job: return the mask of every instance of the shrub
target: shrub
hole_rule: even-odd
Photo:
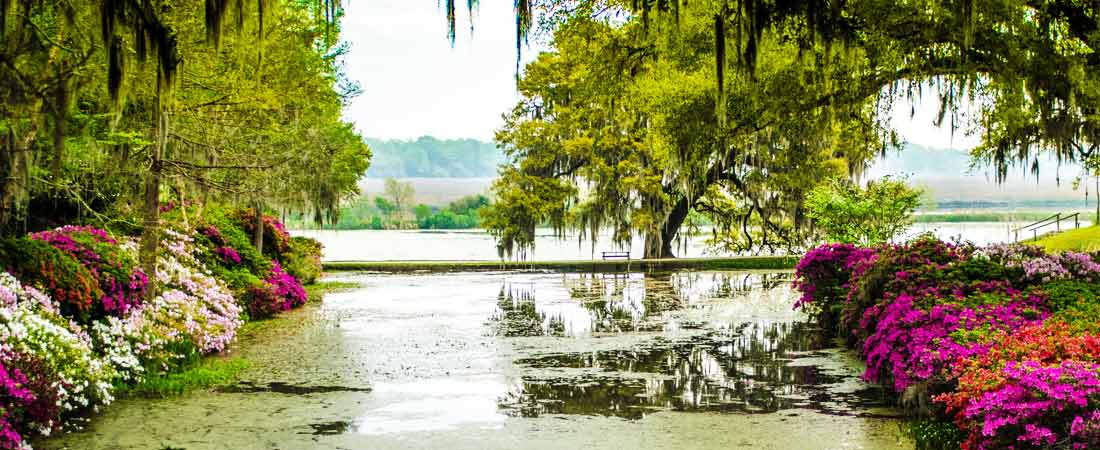
[[[809,216],[829,241],[867,245],[883,244],[898,236],[913,222],[912,214],[920,204],[922,191],[911,188],[903,181],[885,177],[880,180],[869,181],[864,188],[841,179],[833,179],[816,187],[808,193],[805,203]]]
[[[243,268],[260,278],[271,270],[270,259],[258,252],[252,244],[251,235],[244,230],[235,218],[218,208],[206,211],[192,238],[196,248],[196,258],[213,271],[217,277],[227,281],[234,290],[244,292],[251,284],[238,284],[228,278],[225,273]],[[189,231],[181,231],[182,235]]]
[[[94,303],[104,295],[97,280],[88,269],[70,255],[55,248],[48,243],[27,238],[0,240],[0,260],[6,264],[5,269],[25,283],[40,288],[54,300],[58,302],[63,313],[68,316],[86,319],[90,316]]]
[[[957,390],[936,397],[935,401],[944,405],[955,417],[956,424],[969,433],[963,449],[1007,448],[1048,448],[1058,441],[1069,448],[1093,448],[1100,443],[1100,420],[1095,414],[1100,408],[1100,338],[1089,334],[1075,335],[1063,323],[1051,321],[1043,325],[1025,326],[1011,332],[999,333],[989,351],[959,364],[956,370],[959,382]]]
[[[1036,287],[1035,291],[1047,297],[1049,306],[1053,311],[1059,311],[1086,303],[1097,303],[1100,298],[1100,285],[1094,282],[1082,281],[1078,279],[1070,279],[1068,280],[1056,280]]]
[[[135,261],[120,247],[117,241],[107,236],[103,230],[87,227],[67,226],[32,234],[30,239],[46,242],[58,249],[71,255],[84,265],[98,282],[103,294],[91,310],[93,318],[108,315],[122,315],[143,301],[148,282],[146,274],[136,267]]]
[[[894,301],[869,308],[865,314],[865,322],[875,317],[876,326],[865,341],[862,349],[867,363],[865,379],[883,382],[892,381],[894,389],[899,392],[917,383],[928,381],[943,383],[953,364],[960,359],[983,353],[992,343],[990,335],[999,330],[1010,330],[1025,325],[1039,323],[1047,314],[1039,309],[1043,299],[1036,296],[1025,296],[1009,288],[1007,293],[976,295],[981,301],[964,298],[954,302],[950,299],[925,299],[934,303],[930,307],[924,306],[905,293],[900,294]]]
[[[249,306],[249,312],[253,318],[265,318],[304,305],[308,300],[305,290],[297,279],[283,271],[279,263],[274,260],[271,274],[261,283],[253,286],[248,290]]]
[[[234,338],[242,322],[240,316],[242,311],[224,283],[194,268],[202,265],[194,255],[195,250],[191,238],[174,232],[167,235],[171,240],[170,247],[175,248],[176,252],[159,257],[157,277],[164,290],[146,311],[146,319],[172,331],[170,335],[186,336],[200,353],[212,353],[222,351]]]
[[[905,402],[930,395],[939,409],[930,410],[934,417],[911,427],[920,447],[980,449],[1097,448],[1100,444],[1100,330],[1100,268],[1093,255],[1069,252],[1051,256],[1032,246],[1002,244],[979,249],[967,244],[950,244],[922,237],[907,244],[876,247],[876,257],[861,259],[849,268],[840,265],[859,250],[849,246],[827,246],[808,253],[799,265],[797,286],[803,294],[796,304],[804,308],[836,303],[838,288],[847,285],[847,296],[842,305],[842,323],[867,363],[865,378],[891,384]],[[944,420],[949,414],[958,432],[945,428]]]
[[[283,223],[277,219],[271,216],[263,215],[262,220],[263,224],[264,254],[269,255],[277,259],[290,250],[290,236]],[[256,222],[256,215],[254,209],[240,209],[232,215],[237,221],[238,226],[246,232],[249,236],[253,236],[255,232]]]
[[[284,267],[287,273],[295,277],[303,284],[314,284],[322,272],[321,258],[322,252],[322,244],[316,240],[304,237],[293,237],[290,241],[290,251],[284,254]]]

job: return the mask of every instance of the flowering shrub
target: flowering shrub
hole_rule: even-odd
[[[860,350],[868,366],[864,378],[890,384],[905,397],[931,394],[937,409],[926,411],[938,417],[928,423],[943,423],[945,413],[965,435],[964,449],[1100,448],[1100,265],[1091,255],[1071,252],[1050,255],[1037,248],[1023,245],[998,245],[981,248],[921,238],[909,243],[877,247],[872,256],[854,258],[862,249],[845,246],[827,246],[810,251],[799,265],[795,287],[803,293],[795,306],[812,310],[822,303],[841,305],[841,328],[848,332],[849,343]],[[958,443],[952,432],[928,426],[943,439]],[[837,299],[845,291],[843,302]]]
[[[224,216],[216,216],[193,233],[163,229],[163,251],[159,256],[155,276],[159,290],[152,301],[144,302],[148,281],[136,265],[137,244],[131,239],[114,240],[102,230],[86,227],[65,227],[37,233],[23,239],[0,240],[0,259],[9,271],[0,273],[0,449],[27,449],[29,437],[58,429],[63,419],[96,409],[113,401],[112,389],[180,368],[202,355],[226,350],[242,324],[243,307],[232,295],[236,286],[255,317],[275,314],[305,304],[307,297],[301,284],[291,271],[319,275],[320,245],[308,240],[295,241],[295,246],[272,260],[260,254],[251,244],[245,231]],[[279,250],[279,238],[290,239],[278,221],[270,222],[273,249]],[[293,267],[285,271],[278,258],[285,257]]]
[[[309,284],[314,282],[321,276],[322,268],[321,258],[322,254],[322,244],[318,241],[304,237],[292,237],[290,243],[290,251],[283,255],[284,262],[283,266],[287,273],[293,276],[303,283]]]
[[[75,334],[66,327],[67,322],[63,318],[46,313],[29,304],[21,304],[14,308],[0,309],[0,340],[8,349],[42,361],[45,368],[58,376],[62,411],[74,411],[110,403],[113,399],[110,393],[111,381],[114,376],[112,368],[95,357],[88,337]]]
[[[281,266],[277,261],[273,261],[273,268],[271,273],[263,282],[252,287],[248,290],[249,302],[249,312],[252,317],[257,318],[269,317],[281,312],[287,311],[305,304],[308,299],[304,289],[297,279],[283,271]]]
[[[943,371],[960,358],[964,358],[983,353],[991,343],[989,335],[998,330],[1010,330],[1023,325],[1037,323],[1047,315],[1040,310],[1042,299],[1035,296],[1021,297],[1018,291],[1010,291],[1008,296],[981,296],[985,303],[973,307],[954,303],[938,303],[925,310],[908,295],[903,293],[890,303],[869,308],[865,314],[865,320],[878,313],[877,324],[872,334],[864,341],[863,351],[868,365],[864,378],[874,381],[892,381],[896,391],[901,392],[915,383],[943,376]]]
[[[216,277],[223,280],[236,292],[241,294],[271,271],[270,259],[259,253],[252,245],[251,237],[231,219],[224,216],[221,211],[215,210],[202,219],[206,222],[197,228],[194,237],[188,241],[194,244],[195,257],[204,265],[211,270]]]
[[[238,252],[231,247],[224,246],[218,248],[214,250],[214,253],[220,257],[224,263],[229,264],[237,265],[241,263],[241,258]]]
[[[1026,448],[1043,448],[1058,442],[1068,442],[1072,448],[1093,448],[1100,443],[1095,413],[1100,409],[1100,337],[1088,334],[1076,335],[1060,322],[1052,321],[1042,325],[1025,326],[1011,332],[1000,332],[988,352],[960,363],[956,370],[960,384],[955,391],[937,396],[934,400],[946,406],[958,425],[970,433],[964,447],[970,449],[1002,448],[1011,445]]]
[[[813,249],[806,253],[796,266],[795,270],[796,278],[792,285],[803,293],[795,305],[796,308],[805,308],[811,305],[816,305],[820,308],[824,304],[842,299],[847,292],[846,287],[851,275],[852,268],[860,261],[875,258],[874,250],[859,248],[852,244],[827,244]]]
[[[165,291],[153,301],[153,305],[146,309],[146,319],[169,329],[167,338],[186,337],[202,353],[221,352],[234,338],[241,323],[241,309],[226,286],[211,276],[193,268],[197,262],[191,240],[182,234],[170,233],[168,237],[169,245],[179,251],[161,256],[158,261],[157,278]]]
[[[47,242],[23,238],[0,240],[0,260],[6,264],[6,270],[20,279],[26,284],[38,287],[59,303],[62,310],[66,315],[78,317],[87,316],[94,303],[104,295],[97,280],[88,269],[70,255],[55,248]]]
[[[0,273],[0,338],[0,448],[21,448],[25,436],[34,433],[48,433],[60,426],[63,415],[97,408],[112,401],[111,390],[115,371],[111,365],[98,358],[87,335],[83,333],[79,325],[59,315],[60,308],[41,292],[21,285],[11,274]]]
[[[12,354],[4,354],[2,360],[9,362],[5,364],[0,362],[0,414],[0,449],[20,449],[24,447],[22,434],[17,428],[34,421],[35,412],[51,405],[41,405],[41,396],[34,393],[30,387],[26,375],[11,363],[14,359]]]
[[[280,256],[290,250],[290,235],[282,222],[275,218],[267,215],[263,215],[262,219],[264,231],[263,230],[264,247],[265,253],[271,253],[276,256]],[[256,225],[256,214],[254,210],[250,209],[240,209],[233,215],[237,220],[240,227],[250,236],[255,233]]]
[[[281,266],[277,261],[273,261],[273,268],[270,276],[265,281],[275,287],[275,293],[286,300],[288,306],[284,309],[292,309],[304,305],[308,299],[302,284],[294,277],[283,271]]]
[[[146,274],[136,267],[134,260],[119,246],[117,241],[111,238],[102,230],[90,227],[65,226],[52,230],[32,234],[30,239],[46,242],[58,249],[75,257],[98,281],[103,294],[98,303],[91,308],[94,317],[106,315],[122,315],[143,301],[148,282]]]

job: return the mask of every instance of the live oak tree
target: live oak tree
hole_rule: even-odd
[[[337,45],[339,8],[335,1],[124,0],[0,2],[0,77],[2,152],[0,156],[0,226],[9,234],[90,218],[143,233],[142,261],[148,272],[155,259],[161,201],[217,200],[255,206],[313,212],[317,220],[331,219],[340,200],[351,193],[367,165],[369,151],[351,127],[340,119],[341,104],[357,91],[340,74],[336,60],[345,49]]]
[[[555,32],[556,56],[545,56],[528,69],[520,88],[527,98],[512,114],[500,138],[516,160],[496,189],[505,203],[492,218],[503,252],[532,245],[531,230],[540,223],[590,230],[608,223],[621,243],[631,232],[647,235],[646,256],[670,256],[669,241],[684,210],[709,211],[718,225],[714,243],[733,250],[773,249],[797,242],[803,218],[798,182],[813,183],[824,172],[805,171],[831,149],[842,151],[849,174],[858,175],[862,158],[892,143],[892,134],[878,128],[890,101],[937,95],[943,104],[940,121],[963,127],[955,113],[969,100],[976,100],[982,144],[975,152],[976,161],[992,166],[1000,180],[1011,165],[1027,164],[1036,172],[1040,152],[1052,152],[1062,161],[1085,160],[1095,154],[1097,106],[1097,4],[1054,0],[833,0],[794,2],[758,0],[720,0],[685,2],[673,0],[601,1],[535,0],[517,8],[518,40],[536,25]],[[604,30],[589,34],[585,45],[605,45],[596,34],[624,34],[604,50],[618,59],[607,64],[599,51],[572,58],[563,36],[577,20],[604,21]],[[659,103],[642,103],[645,85],[660,86],[654,90],[680,93],[680,104],[712,103],[713,115],[706,118],[706,107],[674,110]],[[569,108],[607,112],[592,120],[572,120]],[[705,58],[710,60],[709,91],[699,79]],[[637,169],[662,164],[672,169],[638,173]],[[662,116],[676,125],[660,128]],[[790,61],[784,71],[774,72],[783,61]],[[691,154],[697,144],[710,150]],[[676,152],[661,151],[671,141]],[[693,134],[688,141],[670,136]],[[879,134],[877,145],[867,138]]]
[[[709,15],[684,11],[677,22],[652,18],[648,25],[635,18],[623,25],[581,16],[562,24],[555,34],[553,53],[545,53],[527,67],[518,87],[525,98],[508,116],[497,138],[512,160],[493,188],[498,203],[486,217],[486,225],[498,238],[504,254],[533,246],[534,227],[546,222],[560,231],[575,229],[593,235],[604,226],[613,228],[615,242],[626,243],[636,234],[644,235],[646,257],[670,257],[681,226],[692,209],[710,215],[723,235],[715,244],[758,251],[795,245],[806,221],[801,198],[820,179],[857,172],[882,148],[881,129],[874,116],[877,90],[861,90],[866,78],[876,78],[859,54],[835,51],[830,68],[808,64],[796,45],[778,39],[761,41],[762,58],[752,74],[731,72],[724,81],[725,96],[715,96],[716,69],[711,54],[713,34]],[[641,35],[654,26],[678,27],[677,32],[648,39]]]

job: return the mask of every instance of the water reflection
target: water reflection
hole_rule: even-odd
[[[883,390],[858,381],[859,368],[837,363],[836,345],[821,330],[805,322],[803,317],[791,311],[790,273],[769,274],[725,272],[664,273],[660,274],[600,275],[568,275],[563,280],[569,297],[565,300],[550,293],[544,302],[531,285],[504,283],[497,300],[498,312],[491,321],[501,336],[580,336],[620,333],[695,329],[684,336],[658,332],[650,339],[628,348],[569,353],[542,353],[514,361],[524,372],[516,386],[498,400],[499,406],[510,415],[528,417],[552,414],[604,415],[635,419],[655,410],[708,411],[759,413],[798,408],[843,415],[868,415],[872,408],[887,405]]]
[[[788,273],[688,272],[661,273],[599,274],[566,274],[561,276],[566,296],[554,291],[536,296],[536,284],[506,280],[502,284],[497,299],[497,312],[489,319],[496,333],[506,337],[583,335],[590,333],[612,333],[665,330],[669,325],[663,313],[685,309],[718,299],[728,299],[787,286],[792,276]],[[697,324],[681,321],[676,324],[681,328],[690,328]]]

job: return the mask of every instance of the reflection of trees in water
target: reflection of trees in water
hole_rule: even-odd
[[[835,375],[829,375],[812,365],[789,365],[792,360],[830,345],[818,330],[801,323],[761,323],[748,323],[731,337],[716,333],[696,337],[691,340],[672,342],[658,339],[645,346],[633,349],[582,353],[556,354],[517,361],[519,365],[540,369],[585,369],[558,371],[552,376],[526,376],[516,390],[500,400],[501,407],[520,415],[559,414],[591,414],[638,418],[653,409],[768,412],[791,408],[805,408],[834,413],[848,413],[879,402],[870,400],[872,391],[853,393],[829,392],[826,386],[843,380]]]
[[[564,334],[564,324],[560,317],[547,317],[537,309],[533,292],[530,285],[514,285],[503,283],[497,301],[497,311],[490,317],[490,321],[496,329],[497,334],[505,336],[525,336],[558,335]]]
[[[697,302],[701,298],[732,298],[738,295],[744,295],[788,286],[792,279],[792,275],[788,273],[770,273],[706,272],[676,272],[671,280],[672,284],[671,288],[682,298]]]
[[[583,308],[586,324],[584,331],[603,333],[646,331],[660,331],[664,325],[662,318],[663,313],[682,309],[695,302],[710,299],[731,299],[787,285],[790,281],[790,274],[726,272],[658,272],[614,274],[608,273],[563,275],[562,283],[566,287],[570,299]],[[515,284],[505,281],[498,296],[498,312],[490,319],[497,324],[497,333],[508,336],[563,335],[570,331],[568,325],[575,317],[565,318],[560,308],[556,309],[545,306],[558,299],[545,299],[540,306],[531,284]]]

